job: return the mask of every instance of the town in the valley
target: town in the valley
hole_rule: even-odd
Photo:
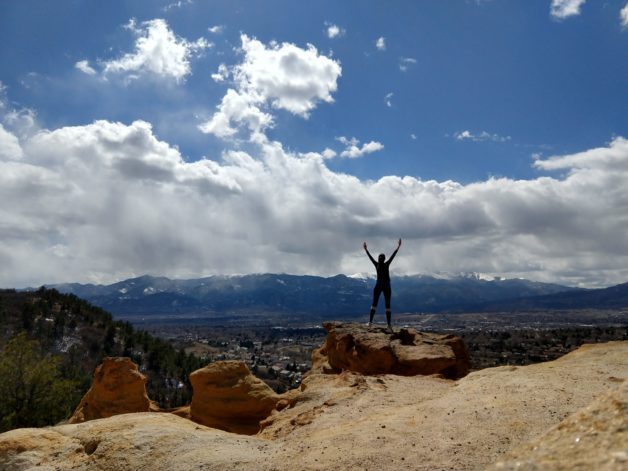
[[[548,312],[453,314],[402,314],[397,317],[396,329],[407,328],[460,335],[465,341],[469,350],[473,369],[509,364],[522,365],[555,359],[585,343],[593,343],[628,339],[628,311],[581,310]],[[322,324],[254,325],[249,323],[220,325],[209,322],[199,323],[142,323],[142,327],[203,359],[208,363],[219,360],[242,360],[256,376],[262,379],[278,392],[298,387],[311,366],[311,352],[324,343],[326,334]],[[351,319],[355,322],[365,320]]]

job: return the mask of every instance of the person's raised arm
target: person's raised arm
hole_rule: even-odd
[[[363,247],[372,263],[376,266],[377,266],[377,263],[371,255],[369,251],[368,252],[367,243],[365,242],[363,242]]]
[[[397,247],[388,260],[387,263],[390,264],[396,255],[402,243],[402,239],[400,238],[399,238]]]

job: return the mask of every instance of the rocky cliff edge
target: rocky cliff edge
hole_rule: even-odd
[[[312,373],[304,381],[298,396],[280,412],[276,408],[262,423],[264,428],[254,437],[220,431],[171,414],[148,412],[118,415],[103,419],[39,429],[18,429],[0,435],[0,469],[150,470],[241,469],[247,470],[316,469],[483,469],[494,463],[502,470],[534,458],[541,466],[515,469],[546,469],[542,455],[533,458],[535,439],[554,444],[569,460],[578,426],[590,431],[600,410],[608,414],[610,426],[596,433],[606,435],[599,444],[589,446],[582,459],[603,464],[603,470],[625,469],[626,432],[625,395],[628,372],[628,342],[612,342],[607,344],[587,345],[555,361],[521,367],[509,366],[480,370],[455,381],[439,376],[366,375],[347,370],[337,374]],[[543,433],[564,432],[566,439],[542,438]],[[547,469],[566,469],[556,466],[550,464]]]

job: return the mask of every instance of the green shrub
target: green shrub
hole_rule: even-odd
[[[0,358],[0,425],[0,432],[20,427],[38,427],[54,424],[68,417],[80,396],[77,382],[63,378],[59,369],[60,359],[55,356],[43,354],[38,341],[29,339],[26,333],[21,332],[9,340],[2,350]]]

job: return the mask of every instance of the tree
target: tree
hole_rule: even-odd
[[[106,355],[111,355],[116,344],[115,340],[116,334],[116,330],[115,325],[111,325],[107,328],[103,344],[103,350]]]
[[[10,339],[1,352],[0,361],[0,432],[20,427],[37,427],[54,424],[68,416],[78,401],[80,393],[77,382],[63,378],[59,370],[59,358],[42,354],[39,343],[29,339],[26,333],[22,332]]]
[[[0,323],[4,323],[7,317],[7,312],[6,308],[4,304],[4,301],[2,297],[0,297]]]
[[[32,330],[34,326],[35,313],[35,309],[33,303],[27,302],[22,306],[21,318],[22,328],[26,331]]]

